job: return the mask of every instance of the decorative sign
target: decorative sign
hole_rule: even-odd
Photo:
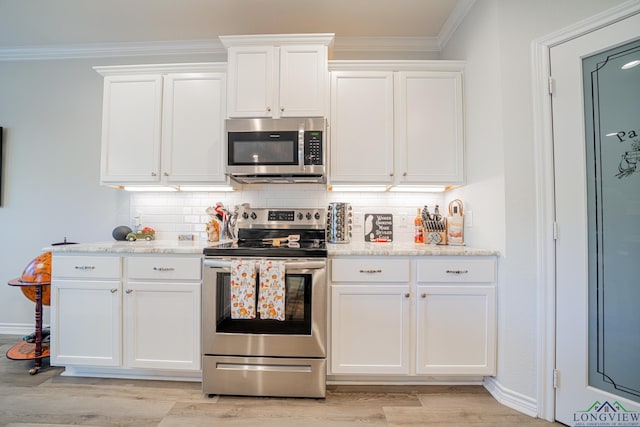
[[[364,214],[364,224],[365,242],[393,242],[393,214]]]

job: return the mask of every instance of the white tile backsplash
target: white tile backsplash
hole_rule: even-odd
[[[248,190],[226,193],[209,192],[147,193],[130,193],[130,224],[133,229],[133,219],[138,213],[142,213],[142,226],[154,227],[157,239],[176,240],[180,234],[193,234],[197,240],[206,240],[205,225],[209,218],[205,211],[208,207],[220,202],[229,207],[248,202],[252,207],[326,208],[330,202],[348,202],[352,204],[354,213],[361,215],[365,213],[391,213],[394,218],[394,241],[413,241],[413,221],[418,207],[428,205],[431,211],[436,204],[441,205],[441,212],[445,214],[443,193],[385,193],[329,192],[322,186],[298,184],[290,185],[257,185]],[[362,225],[354,225],[353,241],[364,241]]]

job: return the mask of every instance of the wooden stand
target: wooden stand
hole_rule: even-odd
[[[23,282],[18,279],[13,279],[7,283],[12,286],[31,286],[35,288],[35,343],[30,343],[26,341],[21,341],[8,350],[6,354],[8,359],[17,360],[34,360],[36,367],[29,369],[29,374],[33,375],[37,374],[41,367],[42,358],[49,357],[50,353],[48,342],[43,345],[42,340],[42,309],[43,305],[42,296],[44,286],[50,286],[50,282],[36,283]]]

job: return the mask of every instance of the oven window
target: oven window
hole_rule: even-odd
[[[218,273],[217,282],[218,286],[216,292],[216,332],[223,333],[283,334],[298,335],[311,335],[311,300],[312,274],[285,274],[285,320],[260,319],[258,313],[256,319],[231,319],[231,298],[230,273]]]
[[[298,132],[281,132],[277,133],[263,132],[235,132],[229,134],[229,165],[298,165]]]

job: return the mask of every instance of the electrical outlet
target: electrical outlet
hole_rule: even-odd
[[[134,226],[136,227],[140,227],[142,223],[142,212],[138,212],[140,211],[136,212],[136,216],[134,218]]]
[[[363,213],[361,212],[354,212],[353,215],[353,222],[354,226],[362,227],[363,225]]]
[[[465,211],[464,216],[464,223],[465,227],[472,227],[473,225],[473,211],[467,210],[469,211]]]

